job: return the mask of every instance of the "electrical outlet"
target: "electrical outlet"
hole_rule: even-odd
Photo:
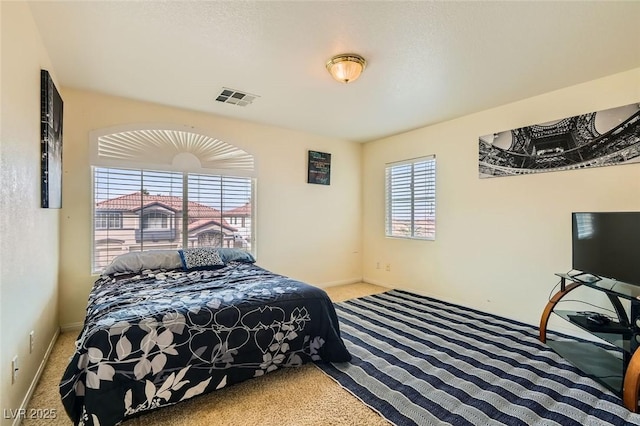
[[[35,341],[35,332],[32,330],[29,335],[29,352],[30,354],[33,353],[34,349]]]
[[[387,263],[385,267],[385,270],[388,272],[392,271],[391,270],[391,264],[389,263]]]
[[[376,264],[376,269],[380,269],[380,263],[379,260]]]
[[[18,363],[18,355],[14,356],[11,363],[12,375],[12,382],[10,383],[14,384],[16,382],[18,375],[19,370]]]

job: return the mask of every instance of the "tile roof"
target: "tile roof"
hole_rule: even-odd
[[[183,198],[178,196],[154,195],[141,195],[140,191],[110,199],[97,203],[96,207],[100,209],[128,211],[135,211],[140,209],[141,203],[143,208],[155,204],[161,205],[169,209],[176,211],[182,211]],[[196,217],[210,216],[220,216],[220,211],[216,209],[197,202],[189,201],[188,208],[190,212],[194,212]]]
[[[188,230],[189,232],[212,225],[221,226],[233,232],[239,231],[238,229],[230,225],[226,220],[222,220],[222,224],[219,220],[209,219],[200,219],[189,223],[188,226]]]
[[[153,195],[142,194],[138,191],[133,193],[102,201],[96,204],[96,209],[100,210],[137,211],[141,209],[141,203],[143,208],[153,205],[158,205],[177,212],[181,212],[182,208],[183,198],[178,196]],[[212,207],[192,201],[188,201],[189,218],[210,221],[214,220],[226,228],[232,230],[237,230],[223,219],[220,211]],[[188,226],[192,230],[192,223]]]
[[[224,211],[223,215],[226,216],[250,216],[251,214],[251,202],[250,204],[249,202],[244,205],[233,209]]]

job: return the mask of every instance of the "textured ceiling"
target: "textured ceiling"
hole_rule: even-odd
[[[85,89],[361,142],[384,137],[640,66],[640,1],[615,2],[547,1],[468,2],[340,1],[253,2],[113,1],[29,2],[59,81],[63,86]],[[332,55],[355,51],[366,58],[369,65],[359,80],[345,86],[332,80],[323,65]],[[250,105],[243,107],[214,101],[223,86],[260,96]]]

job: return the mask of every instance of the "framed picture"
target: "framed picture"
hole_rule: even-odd
[[[627,105],[501,132],[484,135],[479,138],[479,176],[483,178],[531,174],[555,171],[574,170],[604,166],[636,163],[640,162],[640,102]]]
[[[41,69],[41,208],[61,208],[62,194],[62,146],[63,102],[57,89],[54,84],[48,71]]]
[[[326,153],[314,151],[308,151],[308,178],[307,182],[314,184],[330,185],[331,157],[331,153]]]

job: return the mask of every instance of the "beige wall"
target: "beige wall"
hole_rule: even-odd
[[[40,208],[40,69],[48,69],[55,76],[28,7],[25,3],[0,2],[2,62],[1,66],[0,175],[0,408],[8,410],[20,408],[48,347],[58,328],[57,295],[57,282],[59,231],[59,210]],[[10,366],[13,355],[18,355],[20,370],[17,382],[11,385]],[[35,331],[35,351],[29,354],[29,333]],[[11,424],[12,420],[3,417],[1,425]]]
[[[139,123],[158,123],[170,125],[188,125],[251,153],[255,157],[257,174],[257,250],[258,264],[270,270],[321,286],[361,280],[361,198],[361,145],[333,139],[201,113],[65,88],[65,142],[63,204],[61,221],[60,320],[63,326],[83,321],[88,293],[95,278],[90,275],[91,233],[91,181],[89,157],[89,132],[97,129]],[[331,186],[306,184],[308,149],[332,153]]]
[[[539,322],[541,312],[556,281],[553,272],[567,272],[571,267],[571,236],[570,213],[574,211],[601,211],[640,210],[640,164],[625,165],[523,176],[478,179],[478,136],[632,103],[640,101],[640,69],[622,73],[370,143],[363,145],[363,278],[369,282],[412,290],[535,324]],[[416,241],[384,238],[384,163],[427,155],[437,155],[437,228],[435,241]],[[391,263],[391,271],[386,272],[384,266]],[[375,269],[379,260],[382,269]]]

